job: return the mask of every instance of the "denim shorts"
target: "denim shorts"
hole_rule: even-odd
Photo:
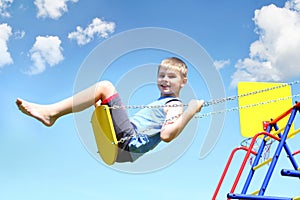
[[[126,137],[130,138],[132,135],[136,135],[135,129],[134,128],[131,123],[126,109],[124,108],[119,108],[117,109],[110,109],[110,111],[115,131],[117,140],[120,141],[121,138],[125,138]],[[130,141],[131,140],[125,140],[123,143],[119,142],[118,145],[118,155],[116,161],[117,162],[132,162],[133,160],[130,154],[128,145]],[[117,106],[123,106],[122,102],[118,94],[118,92],[110,97],[102,101],[102,104],[107,105],[110,107]]]
[[[158,145],[161,140],[160,137],[160,133],[149,136],[147,134],[143,134],[137,133],[135,126],[131,123],[126,108],[119,108],[115,109],[111,108],[110,111],[117,139],[119,141],[122,139],[127,138],[124,142],[118,142],[118,154],[116,162],[132,162],[134,161],[147,152],[151,150]],[[119,106],[123,106],[122,102],[118,94],[118,92],[110,97],[101,102],[101,103],[110,107]]]

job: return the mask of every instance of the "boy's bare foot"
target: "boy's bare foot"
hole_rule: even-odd
[[[52,115],[51,114],[49,106],[45,105],[41,105],[28,102],[24,100],[18,98],[16,101],[16,103],[19,109],[20,110],[27,115],[35,118],[40,121],[45,125],[48,126],[52,126],[56,120],[57,118]]]

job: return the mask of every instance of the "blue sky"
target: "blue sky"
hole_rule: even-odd
[[[71,115],[62,118],[50,129],[30,118],[21,114],[15,105],[15,99],[19,97],[38,103],[52,103],[72,95],[82,69],[86,67],[86,63],[98,47],[113,40],[127,31],[152,27],[170,30],[183,35],[201,46],[215,65],[224,87],[226,96],[237,95],[236,84],[241,81],[258,81],[289,82],[300,79],[299,59],[300,39],[300,0],[285,1],[255,0],[236,1],[206,0],[164,1],[80,0],[36,0],[28,1],[0,0],[0,65],[1,111],[0,156],[1,160],[0,181],[0,198],[13,200],[24,199],[66,200],[103,199],[211,199],[231,150],[244,139],[239,132],[239,115],[237,111],[226,113],[224,126],[214,147],[206,157],[200,159],[199,152],[209,128],[219,123],[210,118],[194,119],[182,134],[192,136],[191,140],[178,157],[162,168],[143,173],[139,173],[107,167],[94,157],[90,130],[84,138],[78,127],[78,120]],[[109,79],[116,84],[120,83],[121,91],[127,91],[126,87],[130,88],[130,84],[122,84],[124,80],[129,80],[130,72],[135,73],[145,65],[153,65],[173,53],[158,49],[141,49],[122,55],[108,66],[98,66],[106,69],[103,78]],[[267,194],[281,196],[299,196],[299,180],[283,178],[278,175],[281,168],[292,167],[283,156],[267,190]],[[196,70],[201,66],[190,66],[189,86],[196,91],[196,97],[208,100],[211,96],[207,83],[216,77],[205,77]],[[135,80],[146,80],[150,83],[132,92],[123,93],[124,96],[131,94],[133,100],[129,103],[139,104],[159,96],[151,81],[146,74],[142,74]],[[243,153],[240,152],[217,199],[224,199],[229,190]],[[252,190],[259,189],[261,179],[257,179]],[[299,94],[298,84],[292,87],[293,94]],[[227,108],[238,106],[236,101],[226,104]],[[109,52],[102,52],[99,59],[107,58]],[[297,151],[297,142],[291,142],[293,149]],[[193,49],[186,48],[187,54],[193,54]],[[210,112],[210,108],[203,108],[202,113]],[[82,118],[85,123],[89,123],[90,118]],[[192,65],[193,61],[187,59],[186,62]],[[189,96],[184,94],[184,100],[188,100]],[[180,39],[173,44],[182,44]],[[120,49],[110,49],[112,53]],[[138,38],[130,42],[138,42]],[[132,79],[129,83],[135,83]]]

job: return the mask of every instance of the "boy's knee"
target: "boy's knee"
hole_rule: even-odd
[[[98,87],[104,95],[104,96],[108,96],[113,94],[117,91],[116,90],[114,86],[110,81],[105,80],[103,81],[98,82]]]
[[[114,88],[114,86],[111,82],[107,80],[105,80],[98,82],[98,83],[100,87],[109,88]]]

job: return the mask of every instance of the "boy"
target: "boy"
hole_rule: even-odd
[[[178,136],[193,116],[200,111],[203,104],[203,100],[191,100],[188,105],[187,109],[184,111],[182,102],[179,99],[180,90],[184,87],[187,82],[187,66],[183,61],[175,57],[163,59],[158,68],[157,81],[157,85],[160,92],[160,98],[149,105],[156,108],[145,108],[141,110],[129,119],[128,115],[125,109],[119,108],[110,110],[118,141],[122,138],[129,138],[123,143],[118,143],[119,150],[117,162],[132,162],[142,155],[155,147],[160,141],[169,142]],[[122,103],[118,93],[112,83],[108,81],[101,81],[73,96],[53,104],[47,105],[34,104],[17,98],[16,104],[22,112],[40,121],[47,126],[52,126],[58,118],[67,114],[81,111],[93,105],[102,104],[106,104],[110,107],[122,107]]]

